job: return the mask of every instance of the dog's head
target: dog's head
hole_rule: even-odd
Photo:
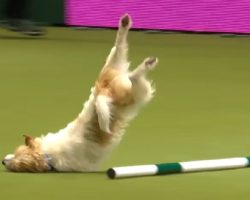
[[[25,144],[18,147],[16,150],[14,154],[8,154],[1,163],[7,168],[5,169],[16,172],[42,172],[49,171],[50,167],[46,161],[45,157],[41,153],[40,145],[41,147],[41,145],[38,138],[36,139],[31,138],[33,137],[27,136],[25,134]]]

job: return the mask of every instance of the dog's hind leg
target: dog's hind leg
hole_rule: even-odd
[[[112,67],[122,71],[126,71],[128,69],[129,65],[129,63],[127,59],[127,55],[128,47],[127,38],[128,32],[132,24],[132,22],[131,18],[128,14],[124,14],[126,15],[122,16],[119,22],[119,29],[118,29],[114,47],[112,48],[110,53],[106,61],[105,67]]]

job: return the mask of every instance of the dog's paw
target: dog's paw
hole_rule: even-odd
[[[130,28],[132,26],[132,22],[131,17],[127,14],[126,14],[122,16],[120,20],[120,26],[124,28]]]
[[[150,57],[146,58],[144,62],[145,62],[145,66],[149,71],[150,69],[150,71],[154,69],[158,63],[158,58],[156,57]]]

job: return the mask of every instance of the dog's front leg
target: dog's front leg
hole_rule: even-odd
[[[150,80],[149,82],[146,78],[146,76],[148,72],[153,70],[157,64],[158,63],[158,59],[154,57],[151,57],[147,58],[135,69],[131,72],[130,71],[129,77],[132,83],[133,87],[133,96],[136,102],[139,102],[143,104],[148,102],[149,101],[150,101],[153,96],[155,89],[154,91],[154,86],[153,88]]]
[[[135,69],[131,72],[129,76],[131,80],[135,80],[140,78],[141,77],[145,77],[148,72],[153,70],[157,64],[158,62],[158,58],[154,57],[149,57],[147,58]]]

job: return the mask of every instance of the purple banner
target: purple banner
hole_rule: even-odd
[[[209,32],[227,32],[250,33],[250,0],[65,0],[66,4],[66,8],[65,12],[67,25],[95,27],[117,27],[117,22],[120,16],[125,13],[129,13],[132,17],[134,22],[133,28],[145,29],[168,30],[186,31]]]

